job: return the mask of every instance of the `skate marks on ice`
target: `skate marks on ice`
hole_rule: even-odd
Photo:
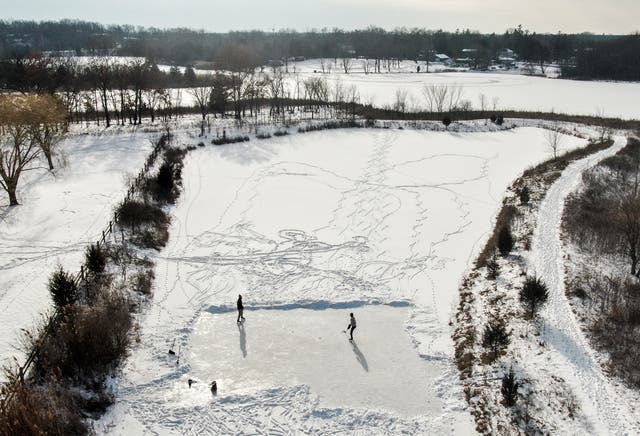
[[[380,305],[345,309],[312,310],[308,309],[274,310],[255,310],[246,314],[247,319],[236,333],[234,312],[204,313],[196,323],[184,356],[184,364],[174,376],[164,375],[123,391],[121,409],[127,410],[145,423],[147,430],[163,434],[167,432],[217,434],[274,434],[344,432],[362,431],[371,434],[386,428],[391,432],[409,432],[420,434],[437,429],[441,433],[451,432],[451,424],[439,421],[442,406],[434,390],[434,381],[443,372],[438,364],[425,361],[418,356],[404,327],[409,308]],[[358,323],[352,344],[342,330],[348,321],[350,311],[357,311]],[[206,382],[216,379],[218,384],[218,397],[212,397]],[[105,430],[113,434],[121,434],[116,423],[109,423]],[[199,381],[189,390],[187,377]]]
[[[563,253],[560,235],[560,228],[565,199],[576,187],[583,172],[604,158],[614,154],[624,146],[625,138],[617,137],[613,146],[608,149],[570,165],[549,190],[540,208],[540,218],[534,235],[532,255],[530,261],[531,268],[548,283],[551,297],[542,312],[543,330],[543,338],[550,348],[556,352],[555,362],[550,362],[555,368],[556,373],[566,379],[574,391],[591,426],[596,434],[628,435],[640,433],[640,423],[629,400],[637,395],[630,396],[621,385],[617,385],[604,374],[595,353],[581,329],[566,297],[564,287],[564,276]]]

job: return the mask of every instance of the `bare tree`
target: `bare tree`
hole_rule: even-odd
[[[597,107],[595,116],[597,119],[597,130],[599,134],[599,138],[600,142],[610,139],[612,133],[612,129],[606,124],[605,117],[605,113],[603,107]]]
[[[202,117],[201,124],[201,129],[200,136],[204,136],[204,129],[206,116],[209,111],[209,105],[212,93],[212,87],[204,86],[199,87],[191,88],[188,92],[194,99],[195,106],[198,108]]]
[[[370,59],[364,59],[362,62],[363,71],[365,74],[369,74],[371,72],[372,66],[369,60]]]
[[[113,62],[108,58],[94,58],[91,62],[88,68],[88,75],[96,88],[99,92],[100,100],[102,106],[107,129],[111,124],[108,92],[110,94],[115,76],[114,73]]]
[[[561,145],[563,141],[564,137],[558,124],[554,123],[545,133],[545,138],[548,146],[553,152],[554,158],[557,158],[558,154],[558,150]]]
[[[408,91],[405,89],[397,89],[395,93],[395,101],[393,107],[394,110],[401,113],[405,113],[407,109],[407,101]]]
[[[449,84],[425,84],[423,88],[423,92],[427,105],[427,109],[431,112],[442,113],[446,111],[450,111],[455,110],[458,106],[463,93],[461,85]]]
[[[483,114],[486,110],[488,106],[488,101],[486,95],[482,93],[480,93],[478,97],[479,99],[480,109]]]
[[[14,95],[0,95],[0,187],[7,192],[11,206],[18,205],[16,193],[19,179],[23,172],[32,169],[31,163],[37,159],[42,150],[33,138],[33,129],[42,127],[65,117],[65,112],[61,105],[57,105],[59,112],[49,112],[39,109],[48,103],[47,102],[52,97],[27,94],[18,96]]]
[[[347,74],[351,71],[352,65],[352,59],[349,57],[344,57],[341,59],[341,63],[345,74]]]
[[[55,150],[64,137],[68,127],[68,122],[65,114],[66,112],[63,104],[53,96],[46,95],[40,97],[37,104],[31,108],[32,113],[29,128],[29,132],[33,141],[39,146],[47,161],[50,170],[54,170],[53,157]]]

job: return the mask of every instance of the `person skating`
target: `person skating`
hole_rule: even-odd
[[[243,315],[243,310],[244,308],[241,295],[239,295],[237,302],[237,306],[238,314],[237,323],[240,323],[242,319],[243,322],[245,319]]]
[[[350,313],[350,322],[347,328],[350,334],[350,341],[353,341],[353,332],[356,328],[356,320],[353,313]]]

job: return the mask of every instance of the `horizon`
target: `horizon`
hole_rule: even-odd
[[[441,30],[451,32],[467,30],[483,34],[502,33],[519,25],[538,34],[583,34],[627,35],[637,33],[640,28],[634,19],[640,12],[640,3],[630,0],[618,0],[616,7],[593,0],[567,0],[560,5],[550,0],[543,0],[533,8],[523,0],[517,0],[505,8],[496,0],[488,0],[479,7],[470,0],[456,0],[452,1],[432,0],[425,2],[414,0],[400,0],[391,6],[380,0],[351,0],[347,2],[334,0],[311,3],[306,1],[278,0],[268,3],[251,4],[251,0],[239,0],[231,4],[213,5],[204,0],[173,1],[158,5],[146,0],[141,0],[133,4],[118,0],[107,10],[98,10],[78,0],[68,0],[53,6],[47,1],[37,0],[26,4],[12,4],[5,7],[4,21],[50,21],[73,20],[95,22],[104,25],[127,25],[165,30],[183,28],[211,33],[226,33],[236,31],[257,31],[272,32],[285,31],[308,32],[338,29],[350,31],[376,27],[391,31],[405,29]],[[246,14],[247,8],[251,8],[252,14]],[[131,24],[131,16],[138,18]]]

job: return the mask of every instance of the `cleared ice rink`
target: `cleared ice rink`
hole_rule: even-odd
[[[246,323],[236,324],[236,312],[205,314],[197,321],[185,358],[189,360],[191,368],[190,376],[206,382],[217,380],[219,396],[250,392],[275,386],[304,384],[310,386],[311,393],[318,396],[322,407],[335,407],[342,406],[390,411],[402,415],[412,416],[436,413],[442,405],[433,392],[434,376],[433,364],[419,357],[404,327],[408,314],[408,309],[381,305],[344,309],[245,310]],[[348,323],[350,311],[355,313],[358,326],[354,332],[354,343],[348,340],[348,332],[343,333]]]

